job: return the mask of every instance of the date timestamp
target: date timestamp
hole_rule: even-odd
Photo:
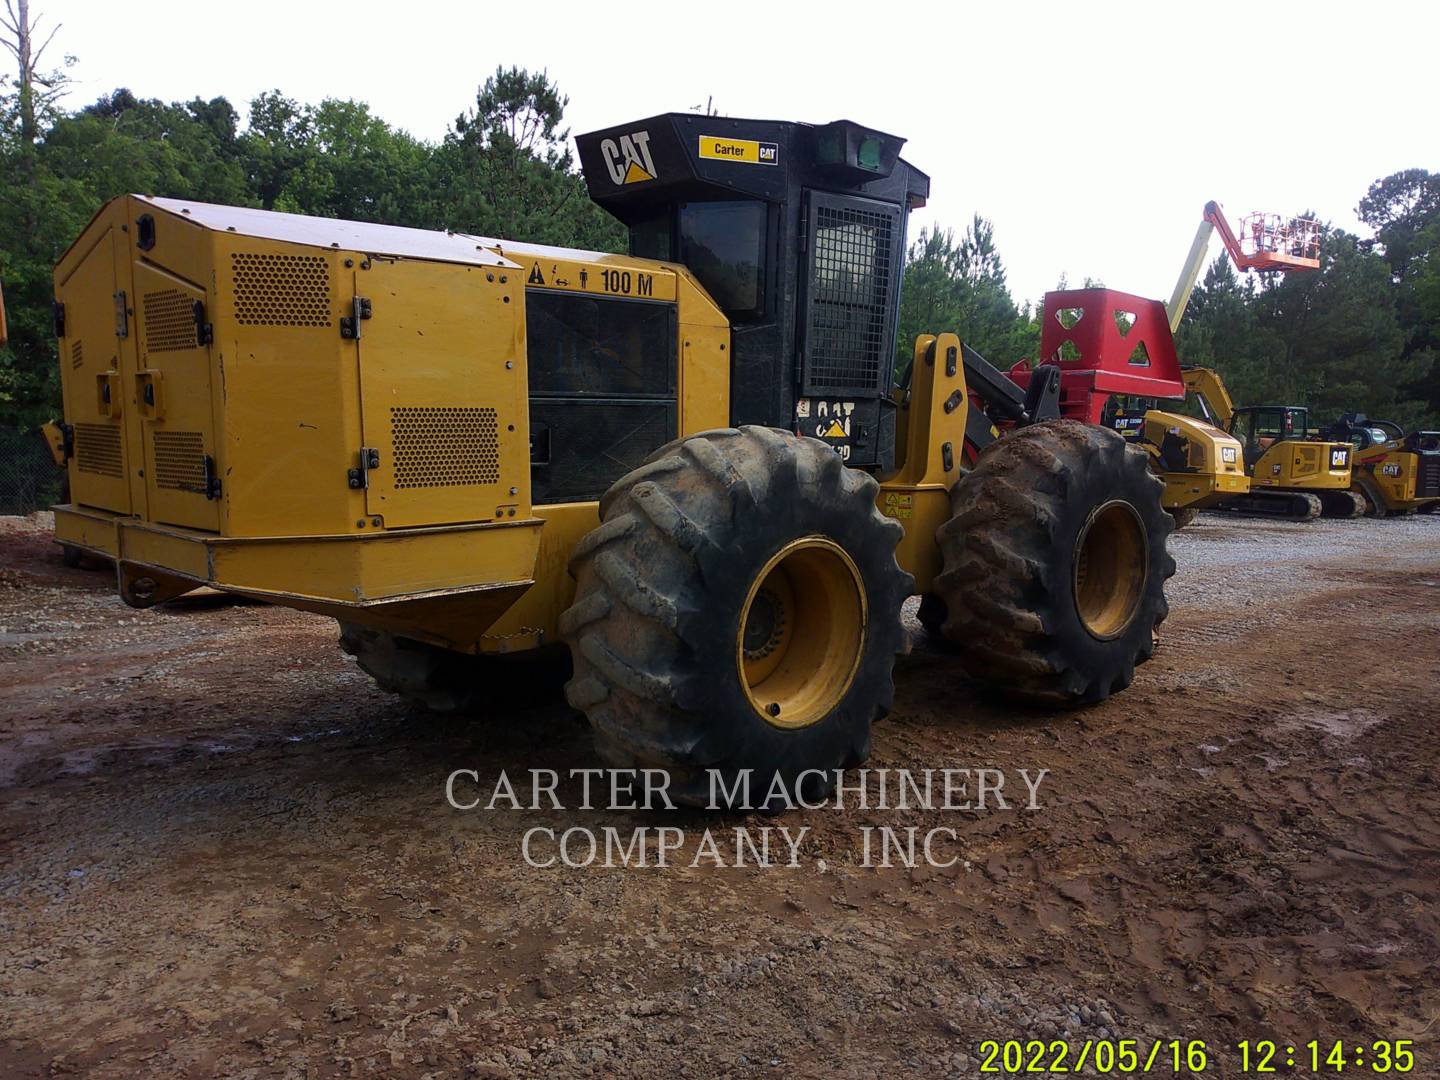
[[[1365,1043],[1339,1039],[1313,1039],[1303,1043],[1279,1042],[1269,1039],[1243,1041],[1222,1047],[1199,1040],[1086,1040],[1080,1042],[1017,1040],[986,1040],[979,1045],[981,1074],[1018,1075],[1060,1075],[1078,1073],[1124,1076],[1150,1074],[1201,1076],[1221,1069],[1220,1058],[1237,1065],[1242,1075],[1298,1074],[1321,1076],[1368,1073],[1379,1075],[1414,1073],[1417,1062],[1414,1040],[1375,1040]]]

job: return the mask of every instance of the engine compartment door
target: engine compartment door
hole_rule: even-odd
[[[73,428],[73,453],[69,468],[71,502],[124,514],[132,513],[125,420],[128,392],[123,380],[121,344],[130,324],[125,310],[126,298],[116,276],[116,228],[102,219],[96,222],[94,242],[67,279],[57,285],[58,321],[64,321],[59,343],[65,420]]]
[[[138,331],[139,369],[135,375],[132,396],[143,434],[146,488],[149,517],[158,522],[213,531],[220,529],[220,487],[215,465],[215,427],[211,389],[211,355],[204,292],[185,280],[148,263],[137,263],[134,270],[135,308]]]
[[[352,326],[358,331],[366,513],[381,517],[386,528],[529,518],[530,501],[523,276],[516,270],[500,271],[490,267],[371,257],[371,268],[355,274],[357,296]]]

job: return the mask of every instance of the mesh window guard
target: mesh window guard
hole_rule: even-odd
[[[805,318],[805,394],[873,396],[888,387],[892,363],[895,309],[901,258],[902,227],[900,208],[873,201],[812,193],[810,202],[809,271]]]

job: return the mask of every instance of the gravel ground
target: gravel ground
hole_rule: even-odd
[[[336,649],[334,625],[308,615],[200,595],[142,614],[120,605],[105,574],[63,568],[40,516],[0,523],[0,1076],[871,1076],[978,1076],[982,1039],[1194,1038],[1210,1045],[1208,1076],[1238,1076],[1238,1039],[1418,1038],[1419,1075],[1440,1075],[1433,1039],[1440,1008],[1440,815],[1435,758],[1440,714],[1440,518],[1289,524],[1206,515],[1171,541],[1179,566],[1160,649],[1128,691],[1092,709],[1058,716],[1016,712],[979,696],[923,639],[898,663],[896,707],[877,731],[870,767],[1048,769],[1039,810],[807,809],[776,818],[583,810],[577,781],[559,785],[566,811],[453,811],[443,798],[448,773],[594,768],[585,727],[543,686],[532,705],[462,721],[437,720],[382,694]],[[526,828],[684,828],[682,856],[665,869],[530,868],[519,851]],[[806,828],[795,869],[691,865],[701,834],[767,827]],[[945,868],[864,865],[862,828],[945,829]]]

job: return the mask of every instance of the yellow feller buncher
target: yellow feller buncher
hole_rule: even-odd
[[[898,156],[903,140],[844,121],[821,125],[666,114],[578,138],[590,195],[629,227],[631,254],[617,255],[139,196],[110,201],[58,263],[54,278],[72,501],[55,509],[58,541],[115,560],[121,597],[142,608],[206,585],[337,618],[344,646],[385,687],[437,708],[480,709],[511,679],[513,657],[563,644],[574,662],[566,696],[589,719],[599,753],[610,765],[669,769],[672,795],[704,804],[710,770],[813,795],[868,753],[871,723],[891,706],[893,658],[902,645],[901,603],[916,591],[936,596],[959,663],[974,679],[1025,701],[1078,706],[1127,687],[1165,615],[1169,524],[1144,455],[1111,431],[1061,418],[1035,395],[1005,402],[1018,426],[999,439],[985,422],[976,460],[961,459],[972,409],[962,344],[952,332],[918,337],[903,391],[891,379],[907,213],[927,198],[930,180]]]

